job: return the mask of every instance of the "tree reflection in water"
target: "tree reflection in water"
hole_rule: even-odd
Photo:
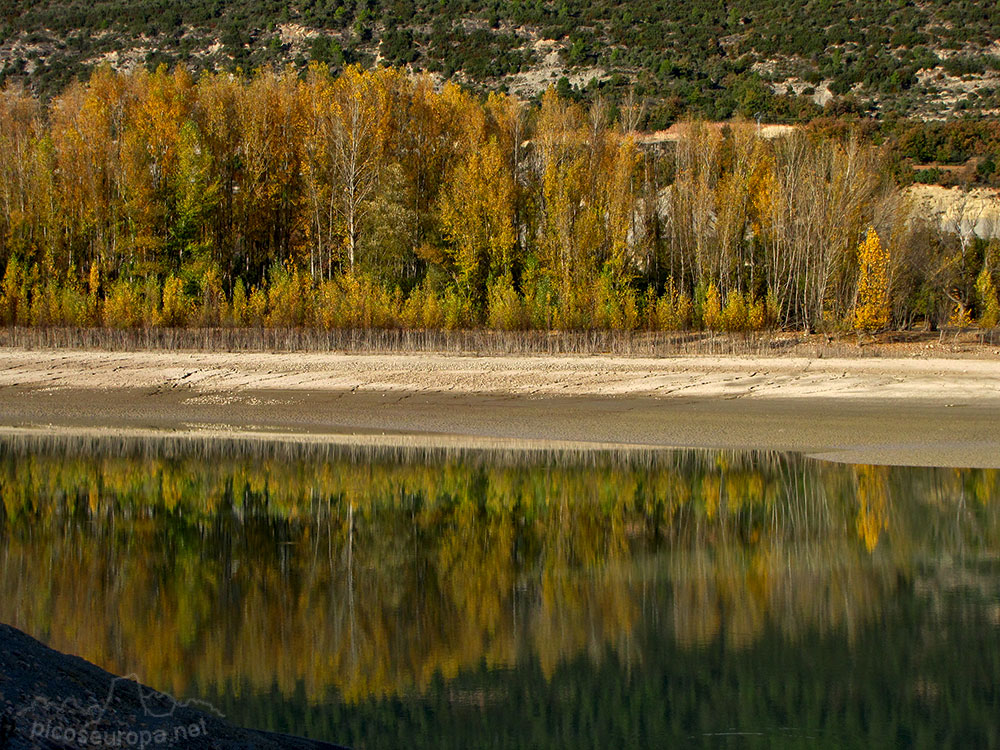
[[[276,695],[279,702],[366,707],[423,696],[478,710],[512,701],[522,683],[507,678],[463,687],[469,675],[536,674],[540,684],[574,692],[564,674],[640,673],[669,651],[672,669],[722,648],[730,665],[782,648],[803,651],[834,640],[849,650],[878,630],[901,597],[919,598],[923,612],[950,612],[950,591],[976,592],[970,618],[996,630],[998,577],[981,567],[998,550],[997,472],[840,466],[778,453],[695,452],[547,453],[369,450],[283,444],[10,439],[0,445],[0,619],[117,673],[136,672],[147,682],[181,695],[211,695],[240,708]],[[912,690],[921,701],[942,691],[926,679]]]

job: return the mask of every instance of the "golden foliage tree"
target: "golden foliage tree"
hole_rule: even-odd
[[[979,325],[983,328],[992,328],[997,326],[1000,321],[1000,302],[998,298],[997,291],[988,268],[984,267],[976,281],[976,289],[980,310]]]
[[[884,247],[874,228],[869,227],[865,240],[858,247],[859,278],[854,318],[854,328],[859,331],[874,332],[885,329],[890,321],[890,259],[888,249]]]
[[[441,210],[442,227],[454,246],[453,258],[456,266],[460,283],[474,301],[481,301],[488,279],[508,275],[512,267],[512,252],[515,244],[514,223],[514,182],[497,142],[492,137],[484,147],[471,153],[455,171],[444,193]]]

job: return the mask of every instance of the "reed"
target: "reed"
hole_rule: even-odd
[[[389,329],[360,328],[342,329],[247,327],[138,328],[56,327],[13,326],[0,328],[0,347],[31,349],[89,349],[113,351],[333,352],[362,354],[435,353],[489,356],[516,355],[607,355],[645,357],[696,355],[735,356],[775,356],[793,353],[798,356],[851,358],[884,356],[897,344],[930,342],[951,347],[953,353],[1000,345],[1000,328],[980,329],[945,328],[935,332],[895,332],[868,339],[851,335],[836,337],[800,333],[761,331],[732,334],[697,331],[684,332],[595,330],[585,331],[503,331],[480,329],[438,330],[393,328]]]

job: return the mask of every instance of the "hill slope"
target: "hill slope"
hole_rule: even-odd
[[[0,5],[0,75],[9,80],[23,80],[48,95],[102,62],[116,67],[182,63],[194,69],[241,67],[289,63],[303,67],[312,59],[338,67],[351,62],[408,65],[490,88],[505,88],[529,96],[557,83],[565,93],[614,95],[632,87],[650,102],[647,126],[662,127],[684,112],[715,118],[762,113],[768,119],[799,120],[813,117],[824,107],[870,109],[876,113],[939,117],[957,112],[994,113],[1000,110],[1000,5],[983,0],[779,0],[695,0],[685,3],[651,0],[624,2],[571,0],[474,3],[464,0],[305,0],[292,4],[268,0],[189,0],[1,0]]]

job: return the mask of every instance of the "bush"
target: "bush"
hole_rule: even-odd
[[[249,305],[245,286],[241,278],[237,280],[233,288],[231,311],[231,317],[232,323],[236,326],[245,326],[249,324],[250,316]]]
[[[528,323],[525,307],[509,276],[502,276],[489,284],[487,291],[487,325],[491,328],[499,330],[518,330],[526,328]]]
[[[97,324],[95,310],[89,298],[71,276],[62,288],[60,294],[61,325],[74,326],[88,326]]]
[[[230,317],[227,301],[223,290],[218,272],[215,268],[209,268],[203,274],[201,286],[201,303],[198,315],[198,324],[204,326],[218,326],[227,321]]]
[[[532,258],[526,265],[521,280],[524,308],[528,326],[533,329],[544,330],[550,330],[554,327],[557,316],[556,296],[549,277],[541,272],[537,263]]]
[[[711,331],[715,331],[719,330],[722,320],[721,298],[719,291],[714,282],[710,283],[705,292],[705,298],[702,308],[702,325],[707,329]]]
[[[748,305],[740,291],[734,291],[727,294],[726,303],[719,317],[719,325],[722,330],[728,332],[746,332],[751,329]]]
[[[271,270],[267,294],[269,311],[266,317],[267,325],[272,327],[287,328],[304,326],[311,315],[311,279],[305,275],[301,275],[296,268],[275,265]]]
[[[691,297],[686,293],[677,290],[671,278],[661,297],[655,301],[655,330],[676,331],[684,330],[690,327],[693,307]]]
[[[442,303],[442,309],[444,320],[444,327],[449,330],[455,330],[472,325],[471,307],[469,299],[452,286],[446,290]]]
[[[259,327],[263,327],[267,321],[267,312],[268,298],[266,292],[260,288],[253,288],[247,302],[245,315],[246,319],[246,325]]]
[[[610,274],[605,273],[600,276],[594,288],[590,318],[588,327],[592,327],[619,330],[633,330],[638,326],[639,320],[638,305],[634,290],[620,283],[616,283]]]
[[[1000,303],[995,286],[988,268],[984,267],[976,281],[976,291],[980,314],[979,319],[979,325],[983,328],[992,328],[997,326],[1000,321]]]
[[[186,296],[182,279],[171,274],[164,283],[163,288],[162,307],[156,325],[163,327],[181,327],[186,324],[189,311],[190,299]]]
[[[444,324],[444,311],[440,300],[426,281],[412,290],[401,310],[401,321],[405,327],[415,329],[434,329],[441,328]]]
[[[30,321],[32,325],[46,327],[60,324],[62,316],[61,316],[59,296],[55,284],[51,282],[43,286],[37,283],[32,290],[30,308]]]
[[[320,325],[329,330],[345,328],[389,328],[397,326],[403,314],[402,296],[398,291],[390,292],[368,275],[357,273],[345,273],[337,278],[321,283],[317,297],[316,318]],[[421,316],[411,308],[411,313],[415,319]]]
[[[5,324],[23,324],[29,321],[30,314],[28,295],[27,279],[22,265],[16,257],[12,257],[8,262],[3,279],[0,283],[0,319]]]
[[[113,328],[124,328],[137,327],[141,325],[142,296],[134,285],[122,277],[113,283],[104,301],[103,310],[103,325]]]

